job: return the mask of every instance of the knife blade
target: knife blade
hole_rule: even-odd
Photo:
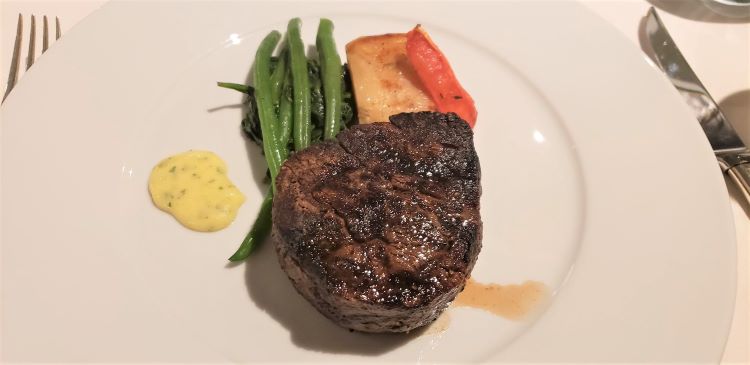
[[[651,6],[645,18],[645,34],[657,65],[665,74],[695,113],[699,122],[711,145],[723,172],[727,173],[738,186],[750,205],[750,151],[737,134],[707,90],[687,62],[665,27],[655,9]]]

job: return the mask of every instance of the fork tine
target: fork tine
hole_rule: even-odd
[[[43,44],[42,53],[46,52],[48,48],[48,39],[49,35],[48,22],[47,15],[43,16]]]
[[[29,44],[28,55],[26,65],[26,71],[33,65],[35,57],[35,37],[36,39],[35,30],[35,17],[33,14],[31,17],[30,33],[29,40]]]
[[[2,100],[4,101],[7,97],[15,85],[17,80],[18,73],[17,73],[20,62],[20,48],[22,39],[23,27],[23,19],[21,14],[19,13],[18,17],[16,37],[15,39],[14,46],[6,90]]]
[[[56,24],[56,40],[60,38],[61,36],[61,29],[60,22],[58,17],[55,18]]]

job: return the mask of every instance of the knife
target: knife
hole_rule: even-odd
[[[697,118],[713,149],[722,171],[728,174],[737,185],[750,205],[750,151],[737,134],[697,76],[693,71],[676,45],[653,7],[651,7],[645,18],[645,34],[656,64],[666,75],[696,114]]]

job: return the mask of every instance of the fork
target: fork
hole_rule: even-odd
[[[17,28],[7,85],[2,101],[4,101],[16,84],[18,79],[18,71],[21,59],[21,45],[23,38],[23,15],[18,14]],[[28,52],[26,59],[26,71],[32,66],[35,60],[36,46],[36,18],[31,14]],[[46,14],[43,18],[42,53],[46,52],[49,46],[49,26]],[[59,18],[55,17],[55,40],[59,39],[61,35],[61,30]]]

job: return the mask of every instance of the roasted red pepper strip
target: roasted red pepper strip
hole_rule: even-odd
[[[477,117],[477,112],[474,101],[460,84],[445,56],[434,43],[429,36],[418,24],[414,29],[407,33],[406,49],[408,58],[431,97],[440,112],[455,112],[473,128]]]

